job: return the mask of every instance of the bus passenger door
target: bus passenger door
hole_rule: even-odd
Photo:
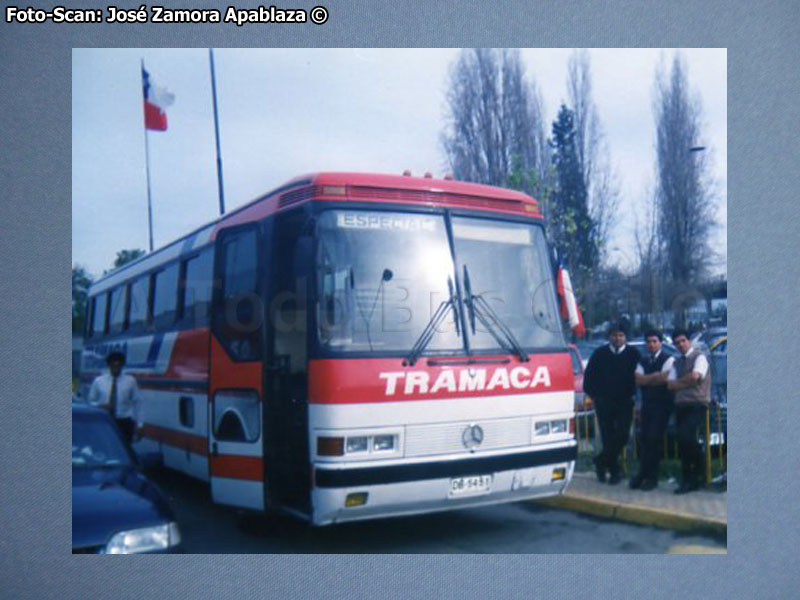
[[[308,442],[307,361],[308,312],[307,307],[312,241],[308,231],[309,221],[303,210],[299,209],[275,216],[269,250],[269,288],[267,349],[265,363],[265,402],[269,432],[267,443],[269,490],[270,503],[301,515],[310,515],[310,470]]]
[[[212,499],[223,504],[261,510],[265,508],[264,446],[262,370],[264,323],[262,260],[259,228],[254,224],[223,230],[218,234],[215,245],[215,284],[211,324],[208,424],[209,475]]]

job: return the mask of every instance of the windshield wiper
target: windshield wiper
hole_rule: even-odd
[[[517,354],[522,362],[527,362],[529,358],[512,332],[491,307],[481,294],[472,294],[471,285],[468,269],[465,264],[463,268],[464,278],[465,302],[470,318],[470,325],[473,335],[475,331],[475,321],[476,315],[482,324],[502,347],[506,348]]]
[[[413,366],[419,358],[421,354],[432,338],[438,326],[451,309],[453,310],[456,333],[460,338],[459,318],[457,306],[454,297],[454,289],[452,279],[448,276],[448,286],[449,298],[441,302],[405,359],[403,364]]]

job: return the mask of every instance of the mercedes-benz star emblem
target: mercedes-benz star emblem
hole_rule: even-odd
[[[462,431],[462,443],[466,449],[473,450],[479,446],[483,442],[484,436],[484,431],[478,424],[470,424]]]

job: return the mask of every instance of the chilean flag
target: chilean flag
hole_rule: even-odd
[[[579,308],[577,305],[568,271],[564,267],[559,267],[558,274],[557,289],[560,300],[560,310],[562,318],[567,319],[573,332],[579,337],[585,336],[585,328],[582,316]]]
[[[150,74],[142,67],[142,76],[144,107],[144,116],[145,128],[149,130],[162,131],[167,131],[167,121],[166,108],[174,103],[174,95],[165,89],[158,86],[153,83],[150,78]]]

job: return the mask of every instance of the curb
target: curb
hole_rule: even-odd
[[[686,513],[677,512],[636,504],[626,504],[600,499],[590,496],[571,493],[555,497],[540,499],[535,502],[543,505],[604,518],[667,529],[683,531],[700,531],[716,534],[727,535],[727,521]]]

